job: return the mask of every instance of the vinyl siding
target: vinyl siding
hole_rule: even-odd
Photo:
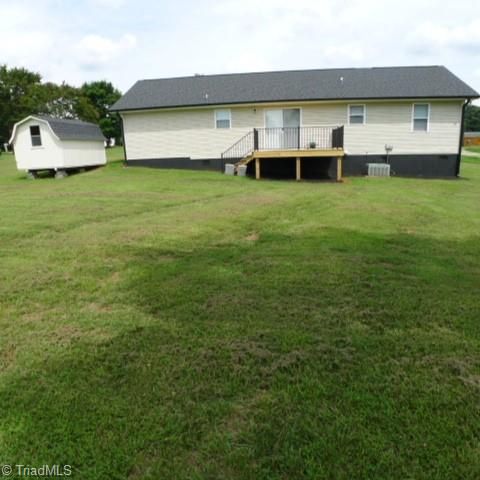
[[[367,120],[365,125],[348,125],[348,103],[329,103],[284,105],[289,108],[298,107],[302,109],[302,126],[327,125],[345,125],[345,150],[351,154],[383,154],[385,144],[393,144],[394,154],[452,154],[458,151],[461,117],[461,101],[431,101],[429,132],[412,132],[412,101],[386,102],[365,102]],[[219,158],[222,152],[255,127],[263,127],[266,107],[260,105],[256,107],[232,107],[232,124],[230,129],[215,129],[214,108],[135,112],[123,113],[127,155],[128,160],[162,158],[189,158],[196,159]]]
[[[365,125],[348,125],[346,118],[345,129],[345,149],[348,153],[357,154],[371,153],[375,154],[384,153],[385,143],[393,146],[393,154],[450,154],[458,152],[459,138],[460,134],[462,106],[459,101],[453,102],[430,102],[430,120],[428,132],[412,131],[412,102],[387,104],[367,104],[366,116],[367,120]]]
[[[222,153],[254,127],[263,127],[263,113],[250,108],[231,108],[231,129],[215,129],[214,109],[176,110],[161,112],[151,112],[131,113],[123,115],[127,155],[128,160],[134,159],[188,157],[195,159],[219,158]]]

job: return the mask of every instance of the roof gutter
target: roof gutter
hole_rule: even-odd
[[[458,177],[460,172],[460,168],[462,149],[464,141],[464,131],[465,115],[466,107],[470,104],[471,100],[472,99],[466,99],[466,100],[462,106],[461,123],[459,142],[459,146],[456,165],[456,171],[455,175]]]
[[[119,114],[121,130],[123,147],[124,157],[123,165],[126,166],[127,166],[127,151],[126,146],[125,133],[124,126],[123,117]]]

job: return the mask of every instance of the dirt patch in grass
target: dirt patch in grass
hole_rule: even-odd
[[[85,308],[88,311],[94,313],[108,313],[112,310],[111,306],[102,304],[96,302],[92,302],[88,304],[87,304]]]
[[[480,374],[473,373],[472,369],[473,370],[479,370],[478,360],[471,357],[467,357],[462,359],[456,358],[448,358],[443,361],[444,366],[454,374],[461,382],[467,386],[473,387],[480,390]]]
[[[83,333],[81,329],[72,325],[62,325],[56,329],[53,333],[52,338],[52,343],[63,346],[68,345],[73,342],[83,337]]]
[[[115,271],[107,278],[107,282],[111,283],[112,284],[118,284],[121,278],[121,273],[117,271]]]
[[[289,352],[278,355],[276,359],[268,366],[262,368],[261,370],[263,374],[266,378],[270,378],[279,372],[290,371],[295,368],[300,366],[306,359],[310,357],[310,354],[304,351],[294,350]]]
[[[246,240],[250,242],[255,242],[259,240],[260,236],[258,233],[254,232],[245,237]]]
[[[30,325],[37,324],[44,321],[51,319],[55,319],[57,321],[62,321],[66,319],[66,313],[60,309],[56,308],[51,308],[47,309],[43,308],[40,304],[36,304],[32,306],[31,311],[30,311],[22,315],[22,322],[26,325]]]
[[[257,339],[246,339],[230,342],[222,341],[215,345],[201,350],[200,355],[202,360],[200,362],[208,368],[208,364],[215,364],[220,362],[220,358],[228,357],[230,367],[234,375],[240,376],[255,373],[257,388],[263,389],[268,388],[275,376],[282,373],[292,372],[296,369],[301,368],[303,364],[311,358],[315,351],[303,351],[299,349],[295,349],[290,351],[282,351],[272,348],[272,346],[267,340]]]
[[[236,341],[225,347],[229,350],[234,367],[241,367],[251,361],[262,364],[272,360],[275,354],[271,351],[266,343],[254,340],[247,340],[243,341]]]
[[[255,391],[254,396],[242,399],[233,406],[231,413],[223,422],[223,427],[228,436],[235,438],[241,433],[248,428],[248,424],[253,421],[251,416],[259,404],[266,401],[269,396],[269,391],[262,389]]]
[[[336,345],[324,343],[319,343],[316,349],[318,357],[327,370],[332,371],[338,370],[341,368],[346,368],[350,365],[352,365],[355,360],[356,354],[356,349],[352,346],[348,344],[344,345]]]
[[[108,330],[99,328],[85,329],[80,328],[73,325],[68,324],[59,326],[52,334],[51,341],[52,344],[56,344],[62,346],[66,346],[79,341],[86,341],[98,343],[104,342],[113,337]]]
[[[436,355],[426,355],[419,359],[408,357],[401,358],[397,363],[415,367],[425,368],[429,370],[435,378],[445,378],[448,376],[456,378],[466,386],[480,389],[480,374],[476,373],[480,371],[480,360],[471,355],[460,357],[455,357],[451,356],[443,357]]]
[[[0,372],[6,370],[9,366],[13,365],[16,359],[16,356],[17,350],[16,346],[12,344],[7,344],[4,348],[0,353]]]

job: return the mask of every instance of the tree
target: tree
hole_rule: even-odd
[[[467,105],[465,112],[465,116],[464,123],[465,131],[480,131],[480,107],[473,105]]]
[[[40,88],[41,82],[41,78],[40,74],[29,71],[23,68],[13,68],[9,69],[6,65],[0,65],[0,144],[7,142],[10,136],[13,125],[18,121],[27,115],[37,111],[41,102]]]
[[[33,114],[41,114],[48,115],[58,118],[73,118],[98,123],[102,115],[84,94],[82,89],[71,86],[65,83],[58,85],[52,82],[42,83],[40,74],[21,68],[9,68],[5,65],[0,65],[0,145],[8,141],[14,124],[26,116]]]
[[[73,87],[65,83],[59,85],[48,82],[40,86],[38,95],[41,100],[36,113],[48,115],[57,118],[73,118],[98,123],[99,116],[95,107],[91,103],[83,94],[79,88]]]
[[[0,65],[0,145],[8,141],[14,124],[26,116],[33,114],[41,114],[48,115],[58,118],[74,118],[99,124],[105,137],[120,140],[121,136],[120,117],[116,114],[111,114],[108,109],[121,97],[121,93],[108,81],[99,81],[86,83],[79,88],[63,83],[59,85],[51,82],[42,83],[40,74],[21,68],[9,68],[5,65]]]
[[[108,81],[103,80],[101,81],[96,81],[83,84],[80,90],[83,96],[88,99],[95,108],[98,115],[98,122],[103,133],[106,138],[115,138],[118,143],[121,139],[121,128],[119,115],[115,113],[111,113],[109,109],[121,96],[121,92],[117,89]]]

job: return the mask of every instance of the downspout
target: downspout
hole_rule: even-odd
[[[469,105],[471,101],[470,99],[467,99],[464,103],[462,107],[461,124],[459,143],[459,147],[456,165],[456,170],[455,174],[458,178],[459,175],[462,149],[464,141],[464,128],[465,112],[467,105]]]
[[[127,166],[127,158],[126,145],[125,138],[124,125],[123,118],[120,113],[119,113],[121,129],[122,137],[123,148],[124,154],[124,160],[123,165],[126,166]]]

